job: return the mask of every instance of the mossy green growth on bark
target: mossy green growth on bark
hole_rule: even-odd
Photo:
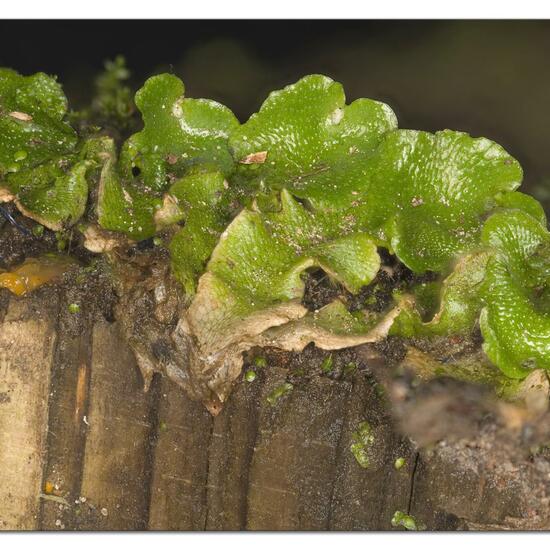
[[[418,339],[472,334],[480,324],[486,354],[508,377],[523,378],[534,368],[550,369],[550,240],[543,209],[535,199],[517,191],[523,177],[519,163],[494,141],[448,130],[434,133],[398,129],[396,116],[387,104],[364,98],[347,105],[342,86],[323,75],[311,75],[270,95],[259,110],[241,125],[228,108],[210,100],[184,97],[184,85],[176,75],[162,74],[149,78],[134,97],[144,128],[123,140],[124,130],[110,136],[109,126],[83,130],[82,118],[95,111],[112,118],[112,126],[126,126],[132,114],[124,64],[119,60],[110,64],[100,84],[101,100],[80,113],[68,113],[67,101],[56,79],[41,73],[25,77],[9,69],[0,69],[0,201],[13,201],[22,213],[57,231],[83,221],[139,242],[162,233],[170,251],[172,271],[186,295],[185,327],[198,347],[197,357],[209,358],[205,376],[231,381],[238,375],[242,352],[257,344],[300,350],[311,341],[326,350],[381,339],[391,334]],[[411,275],[381,306],[372,301],[358,307],[356,297],[397,266]],[[323,269],[337,295],[313,310],[304,307],[305,275],[313,269]]]

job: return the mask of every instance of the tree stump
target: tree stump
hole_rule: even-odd
[[[239,381],[221,413],[215,418],[173,383],[156,375],[148,392],[144,392],[142,378],[117,320],[87,312],[85,304],[76,316],[67,310],[76,290],[61,285],[42,288],[22,299],[0,290],[0,472],[0,528],[10,530],[391,530],[395,511],[408,513],[429,530],[486,529],[550,529],[550,460],[543,450],[526,449],[524,429],[504,439],[492,415],[483,413],[473,421],[477,432],[458,438],[441,437],[420,447],[404,433],[405,415],[420,414],[419,409],[394,408],[389,385],[381,392],[380,379],[365,350],[353,351],[359,368],[352,376],[307,376],[293,384],[295,389],[272,405],[266,400],[269,393],[287,379],[290,370],[281,362],[258,370],[254,382]],[[367,468],[361,467],[350,450],[358,424],[367,420],[374,435]],[[304,368],[320,359],[316,349],[297,355],[286,354],[287,367],[297,360]],[[349,349],[333,354],[337,370],[349,356]],[[404,467],[395,469],[396,458],[405,458]],[[463,411],[453,410],[460,420]]]

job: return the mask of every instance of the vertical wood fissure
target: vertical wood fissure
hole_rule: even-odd
[[[92,336],[93,314],[87,310],[83,311],[77,325],[72,332],[68,328],[65,316],[69,313],[60,305],[55,326],[55,339],[48,408],[48,430],[42,479],[42,488],[47,484],[58,485],[59,489],[54,489],[56,494],[66,499],[70,505],[80,494],[82,480],[87,432],[85,422],[88,412],[90,389],[92,354]],[[43,500],[41,504],[40,521],[40,529],[55,529],[57,519],[65,529],[75,529],[79,526],[71,509],[62,510],[53,502]],[[58,304],[64,304],[67,300],[61,292]]]
[[[410,480],[410,490],[408,502],[407,507],[407,514],[411,513],[413,503],[414,495],[414,491],[417,472],[418,468],[418,464],[420,460],[420,453],[418,450],[415,454],[413,467]]]
[[[159,407],[161,391],[161,385],[160,374],[155,374],[148,390],[150,394],[150,402],[149,421],[150,425],[149,442],[145,459],[146,491],[146,500],[147,504],[146,511],[146,516],[144,519],[144,525],[143,529],[147,529],[150,520],[152,500],[152,493],[154,469],[156,450],[159,434]]]

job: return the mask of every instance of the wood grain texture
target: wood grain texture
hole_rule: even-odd
[[[49,384],[55,338],[55,325],[56,311],[42,306],[40,300],[13,300],[10,303],[0,329],[0,471],[3,479],[0,485],[0,528],[7,530],[33,530],[39,527],[40,498],[44,452],[46,440]]]
[[[0,524],[3,529],[95,530],[388,530],[395,510],[408,511],[430,529],[550,529],[550,459],[541,454],[529,461],[509,458],[490,433],[477,443],[443,441],[418,454],[409,439],[399,434],[386,401],[366,368],[345,380],[313,375],[292,378],[292,369],[269,366],[259,370],[254,382],[239,381],[221,414],[214,418],[167,379],[155,378],[148,394],[143,392],[141,375],[116,323],[92,315],[66,316],[66,299],[51,287],[22,300],[0,296],[0,453]],[[361,468],[350,451],[354,430],[365,419],[371,426],[374,437],[369,468]],[[266,399],[273,390],[290,379],[295,389],[272,404]],[[397,457],[405,457],[405,466],[397,471],[393,465]],[[41,498],[48,483],[51,494]]]
[[[93,335],[88,424],[81,487],[81,493],[98,512],[85,527],[92,529],[115,530],[127,530],[146,529],[147,522],[151,472],[150,456],[151,452],[151,438],[157,427],[151,424],[152,392],[144,393],[142,380],[131,351],[123,342],[117,325],[101,321],[94,326]]]
[[[191,400],[176,386],[164,378],[161,383],[157,425],[158,436],[154,453],[154,458],[148,526],[152,530],[202,530],[205,526],[207,513],[206,500],[208,469],[208,455],[213,421],[210,415],[201,404]]]
[[[75,514],[74,503],[80,496],[81,478],[87,427],[84,421],[88,412],[89,385],[91,369],[91,329],[93,322],[87,311],[83,311],[76,328],[72,322],[74,316],[68,310],[68,301],[65,296],[61,296],[57,328],[58,337],[56,341],[49,396],[48,431],[45,460],[43,473],[44,485],[52,486],[57,495],[65,499],[70,506],[61,506],[58,501],[42,499],[41,522],[40,528],[44,530],[55,530],[60,524],[66,529],[79,529],[79,518]]]
[[[258,372],[256,380],[251,383],[242,381],[222,412],[215,418],[209,452],[207,495],[207,512],[206,529],[232,531],[245,529],[247,520],[250,464],[254,454],[259,421],[260,401],[266,373]]]
[[[333,479],[335,472],[337,449],[342,430],[343,420],[340,413],[343,404],[349,396],[349,384],[332,381],[326,378],[314,378],[297,386],[288,394],[273,404],[267,402],[268,393],[286,380],[286,373],[281,369],[270,369],[269,377],[262,396],[258,435],[250,468],[247,528],[253,530],[320,530],[328,528],[330,513]]]
[[[396,510],[407,511],[411,490],[411,481],[416,455],[409,441],[397,433],[382,396],[378,395],[374,383],[363,376],[356,374],[353,379],[353,385],[343,411],[344,424],[340,441],[334,484],[332,511],[329,524],[330,530],[387,530],[391,528],[391,518]],[[371,449],[370,463],[368,468],[361,468],[350,451],[353,433],[362,421],[367,421],[371,427],[374,439]],[[397,471],[394,466],[396,458],[405,458],[405,465]]]

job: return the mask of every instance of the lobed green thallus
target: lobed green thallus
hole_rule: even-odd
[[[173,227],[170,249],[173,274],[183,285],[191,311],[201,313],[202,334],[197,337],[208,352],[235,344],[240,325],[271,335],[293,321],[332,333],[356,335],[369,330],[385,312],[347,311],[343,297],[314,313],[300,306],[304,293],[303,273],[313,267],[322,269],[351,295],[374,282],[381,268],[380,249],[384,248],[417,275],[435,271],[440,278],[394,293],[396,311],[389,334],[423,338],[471,334],[479,322],[487,356],[510,378],[523,378],[534,368],[550,369],[550,238],[543,209],[536,200],[517,191],[522,179],[521,165],[493,141],[448,130],[435,133],[398,129],[396,116],[385,103],[362,98],[346,106],[343,87],[326,76],[312,75],[270,95],[257,113],[242,125],[227,107],[210,100],[185,98],[183,84],[175,75],[163,74],[148,79],[134,98],[143,118],[143,129],[125,141],[118,154],[113,139],[100,134],[83,137],[68,123],[67,101],[57,80],[42,73],[26,77],[8,69],[0,69],[0,201],[14,201],[21,212],[53,230],[64,230],[84,220],[138,241]]]

